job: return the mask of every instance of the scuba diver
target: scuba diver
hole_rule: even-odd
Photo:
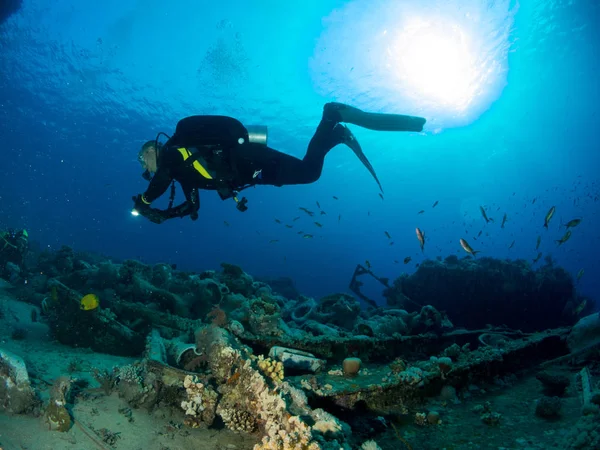
[[[16,268],[11,269],[10,264],[17,267],[21,270],[28,247],[28,234],[26,230],[10,230],[0,232],[0,277],[7,279],[14,277]]]
[[[254,126],[246,127],[236,119],[225,116],[200,115],[187,117],[179,121],[172,137],[160,132],[155,139],[144,144],[138,154],[138,159],[144,170],[143,177],[151,183],[144,193],[133,197],[134,207],[131,214],[142,215],[156,224],[172,218],[189,216],[193,220],[197,220],[200,204],[198,189],[215,190],[223,200],[233,198],[239,211],[247,211],[247,198],[239,198],[239,192],[251,186],[264,185],[280,186],[313,183],[320,178],[326,154],[338,144],[345,144],[352,150],[371,174],[383,193],[379,179],[352,132],[341,123],[348,123],[379,131],[406,131],[421,132],[426,121],[424,118],[404,115],[371,113],[340,103],[328,103],[324,105],[322,118],[309,144],[304,159],[300,159],[268,147],[266,127]],[[171,185],[170,201],[167,210],[154,209],[149,205],[163,195]],[[182,187],[186,200],[178,206],[173,207],[176,180]],[[163,144],[158,143],[161,135],[169,139]]]

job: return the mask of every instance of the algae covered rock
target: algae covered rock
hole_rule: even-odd
[[[33,410],[39,403],[32,388],[24,361],[18,356],[1,349],[0,350],[0,407],[10,413],[19,414],[27,413]]]
[[[555,267],[549,259],[544,266],[533,270],[528,262],[521,260],[511,261],[492,258],[463,258],[450,257],[443,261],[427,260],[421,263],[416,272],[410,276],[404,275],[394,280],[393,285],[384,291],[388,305],[414,311],[417,305],[431,305],[438,310],[446,312],[458,326],[474,329],[484,328],[490,321],[495,325],[505,325],[510,328],[531,331],[547,329],[573,323],[575,318],[571,315],[564,315],[565,307],[576,297],[573,278],[564,269]]]
[[[44,415],[45,420],[51,431],[67,432],[71,428],[73,421],[67,407],[68,399],[73,381],[70,377],[59,377],[53,384],[51,389],[50,396]]]

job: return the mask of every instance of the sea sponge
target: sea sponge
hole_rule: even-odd
[[[342,366],[344,374],[348,376],[352,376],[357,375],[361,367],[362,362],[360,358],[350,357],[352,358],[347,358],[343,360]]]

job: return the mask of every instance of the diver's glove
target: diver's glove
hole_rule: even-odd
[[[138,212],[141,216],[145,210],[151,209],[150,205],[143,201],[142,196],[142,194],[138,194],[137,196],[132,197],[132,199],[134,203],[134,210]]]
[[[141,193],[138,195],[131,198],[134,202],[134,209],[139,215],[143,216],[149,220],[154,223],[159,224],[170,218],[166,211],[162,211],[158,209],[152,208],[151,209],[150,205],[143,201]]]
[[[158,209],[153,208],[149,208],[142,213],[139,213],[142,215],[152,222],[156,224],[160,224],[169,218],[166,212]]]

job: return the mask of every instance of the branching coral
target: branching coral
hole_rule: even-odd
[[[259,355],[257,361],[258,366],[263,373],[269,377],[276,383],[283,381],[284,377],[284,370],[282,362],[278,361],[275,361],[270,358],[266,358],[265,359],[263,355]]]

